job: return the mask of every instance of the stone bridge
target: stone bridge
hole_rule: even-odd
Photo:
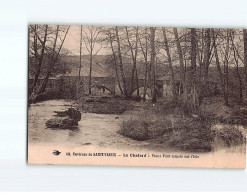
[[[158,97],[162,97],[163,93],[163,86],[165,82],[162,80],[156,80],[156,92],[158,93],[157,95]],[[132,92],[129,93],[132,94],[136,92],[139,86],[139,90],[140,89],[144,88],[145,84],[145,79],[138,79],[138,86],[137,85],[136,81],[135,83],[134,81],[134,86]],[[150,82],[149,84],[148,82],[147,88],[151,90]]]
[[[80,84],[77,76],[61,76],[60,78],[50,79],[49,79],[46,90],[59,90],[61,93],[63,97],[61,98],[68,98],[68,96],[72,98],[75,98],[78,91],[78,90],[84,92],[82,93],[87,94],[89,90],[88,88],[89,78],[89,77],[82,76],[81,79]],[[116,83],[115,78],[107,77],[92,77],[91,80],[92,84],[91,85],[92,93],[94,92],[98,92],[107,93],[113,95],[119,95],[120,93],[117,82]],[[164,81],[162,80],[157,80],[156,83],[156,88],[158,92],[158,97],[161,97],[163,93],[163,89]],[[131,83],[130,79],[128,79],[127,86],[127,90],[128,94],[133,94],[137,89],[137,85],[134,81],[134,86],[132,92],[131,89]],[[145,80],[143,79],[138,79],[139,88],[144,88]],[[29,87],[31,87],[33,79],[29,79]],[[38,83],[42,84],[42,78],[41,80],[40,78]],[[150,89],[150,85],[148,84],[148,88]]]

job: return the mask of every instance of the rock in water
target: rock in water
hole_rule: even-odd
[[[77,110],[73,108],[69,108],[67,112],[69,117],[75,120],[80,121],[81,119],[81,113]]]
[[[68,115],[67,111],[53,111],[57,114],[54,116],[61,117],[67,117]]]
[[[55,116],[60,117],[65,117],[67,116],[76,120],[79,121],[81,120],[81,113],[77,110],[73,108],[69,108],[68,110],[64,111],[56,111],[54,112],[58,114]]]
[[[64,128],[68,128],[78,125],[78,121],[75,120],[68,117],[69,118],[61,118],[57,117],[57,118],[50,119],[46,122],[46,126],[49,128],[59,128],[63,129]]]
[[[56,111],[54,112],[58,114],[54,117],[55,118],[50,119],[46,122],[46,126],[49,128],[58,128],[63,129],[73,127],[78,125],[78,121],[82,120],[81,119],[81,115],[80,111],[77,110],[73,108],[69,108],[68,110],[64,111]]]

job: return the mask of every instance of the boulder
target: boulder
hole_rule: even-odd
[[[56,115],[54,118],[48,120],[46,123],[47,128],[58,128],[63,129],[73,127],[78,125],[78,121],[82,120],[81,119],[81,115],[80,111],[77,110],[73,108],[69,108],[68,110],[64,111],[55,111]]]
[[[73,108],[69,108],[68,110],[64,111],[55,111],[57,117],[67,117],[67,116],[75,120],[80,121],[81,119],[81,115],[80,111],[77,110]]]
[[[69,108],[67,112],[69,117],[75,120],[80,121],[81,119],[81,115],[80,111],[77,110],[73,108]]]
[[[60,129],[69,128],[75,126],[79,125],[78,124],[78,121],[74,120],[75,119],[69,118],[70,117],[64,118],[57,117],[55,118],[50,119],[46,122],[46,126],[49,128],[62,128]]]

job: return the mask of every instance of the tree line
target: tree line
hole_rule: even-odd
[[[155,103],[157,98],[157,91],[156,87],[158,75],[169,76],[172,95],[174,101],[181,101],[185,104],[191,107],[198,107],[202,102],[203,98],[209,96],[210,88],[210,69],[212,66],[217,73],[213,80],[217,81],[220,85],[221,93],[225,105],[228,106],[230,97],[229,86],[232,81],[232,72],[234,72],[234,80],[238,85],[238,91],[237,95],[239,104],[243,104],[247,93],[247,30],[243,29],[224,29],[202,28],[177,28],[155,27],[136,27],[114,26],[98,27],[100,26],[77,26],[80,38],[78,45],[80,57],[78,76],[79,81],[83,70],[82,57],[82,53],[86,53],[90,56],[89,65],[90,69],[89,74],[88,88],[91,95],[93,64],[94,57],[102,50],[111,55],[111,60],[115,74],[114,74],[120,93],[126,98],[130,98],[135,87],[138,95],[145,101],[148,87],[150,88],[152,101]],[[30,25],[29,32],[29,57],[35,65],[30,68],[34,76],[34,80],[30,94],[39,94],[44,92],[46,88],[48,80],[59,65],[59,60],[63,50],[63,44],[71,26],[49,25]],[[139,76],[141,72],[144,77],[144,88],[142,95],[139,91]],[[44,79],[40,87],[36,84],[41,75],[42,70]],[[131,66],[127,66],[125,61],[126,57],[131,62]],[[44,61],[48,61],[48,67],[44,67]],[[165,73],[160,71],[166,69]],[[138,65],[141,61],[142,66]]]

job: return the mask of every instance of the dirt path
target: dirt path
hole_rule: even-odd
[[[41,143],[64,144],[89,145],[94,145],[96,146],[120,149],[124,149],[151,150],[163,150],[162,147],[147,141],[138,141],[127,138],[117,133],[123,120],[126,120],[132,116],[127,114],[115,115],[109,114],[105,114],[83,113],[81,121],[79,121],[78,129],[74,130],[65,129],[63,130],[59,130],[46,128],[45,123],[50,118],[55,115],[54,111],[59,111],[66,110],[70,105],[70,103],[63,100],[51,100],[47,101],[34,104],[29,107],[28,134],[28,143]]]

